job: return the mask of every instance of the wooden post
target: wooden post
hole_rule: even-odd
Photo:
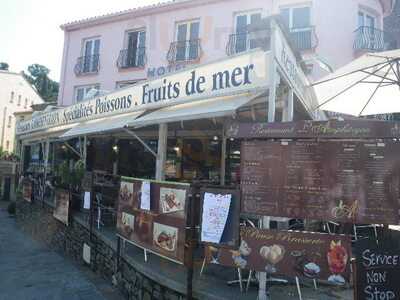
[[[159,125],[159,131],[158,146],[156,162],[156,180],[165,180],[165,165],[167,150],[168,125],[165,123]]]

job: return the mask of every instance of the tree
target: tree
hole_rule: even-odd
[[[28,66],[28,70],[29,74],[24,73],[24,77],[34,86],[44,101],[49,102],[56,101],[57,99],[59,86],[58,82],[51,80],[48,76],[50,70],[46,67],[42,65],[38,64],[33,64]]]
[[[0,62],[0,70],[4,70],[8,71],[9,69],[9,64],[5,62]]]

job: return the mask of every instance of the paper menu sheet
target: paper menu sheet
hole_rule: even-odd
[[[231,201],[232,195],[230,194],[225,195],[209,193],[204,193],[203,210],[202,216],[201,237],[201,241],[204,242],[216,243],[220,243],[221,238],[226,224],[229,212]]]
[[[143,181],[142,184],[141,189],[141,193],[140,208],[144,210],[150,210],[150,182],[146,181]]]
[[[90,192],[85,192],[84,195],[84,209],[90,209]]]

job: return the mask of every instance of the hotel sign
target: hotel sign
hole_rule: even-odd
[[[146,81],[114,92],[107,95],[79,103],[60,109],[42,114],[30,120],[17,123],[16,135],[25,134],[43,129],[95,119],[113,115],[148,109],[152,109],[204,99],[264,89],[268,87],[268,78],[267,65],[269,52],[258,50],[227,59],[189,69],[150,81]]]

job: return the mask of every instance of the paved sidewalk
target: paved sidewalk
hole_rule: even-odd
[[[110,285],[90,272],[88,269],[78,266],[64,257],[52,251],[49,251],[46,247],[35,241],[29,236],[18,229],[15,223],[15,219],[8,216],[4,203],[0,207],[0,300],[96,300],[123,299],[114,291]]]

